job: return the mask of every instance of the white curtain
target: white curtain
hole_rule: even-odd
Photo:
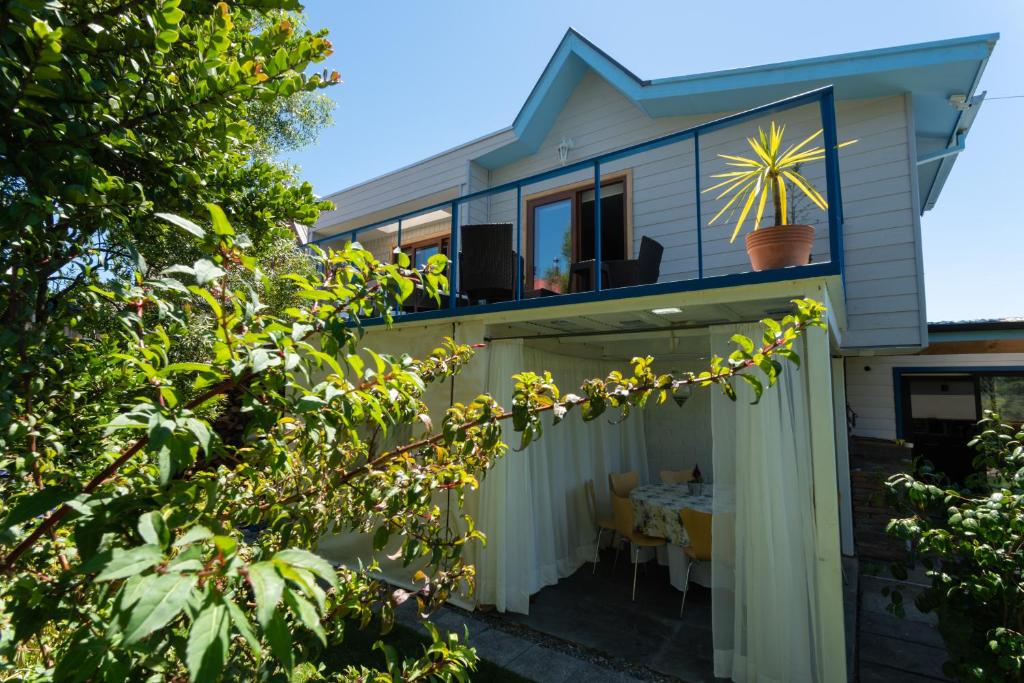
[[[594,480],[599,512],[609,515],[607,476],[610,472],[637,470],[643,482],[648,478],[643,423],[639,412],[617,425],[609,422],[618,416],[612,413],[585,424],[578,411],[573,411],[557,427],[551,424],[550,414],[545,416],[543,437],[522,452],[511,452],[490,471],[482,483],[476,522],[487,536],[488,544],[477,553],[477,603],[495,605],[498,610],[528,614],[530,595],[570,574],[593,558],[596,531],[588,512],[584,486],[587,479]],[[490,343],[487,389],[503,407],[511,407],[513,384],[512,375],[522,370],[550,370],[562,391],[575,391],[585,378],[605,375],[611,368],[625,365],[559,355],[532,348],[517,340],[503,340]],[[506,438],[512,449],[518,446],[518,436],[507,426]]]
[[[765,391],[758,405],[750,405],[754,394],[742,381],[737,383],[738,398],[734,403],[716,390],[712,401],[714,488],[712,619],[715,676],[741,682],[824,681],[823,645],[819,627],[822,611],[819,600],[811,439],[810,435],[807,372],[787,362],[777,385]],[[712,350],[721,354],[730,347],[729,337],[737,331],[760,342],[760,325],[712,327]],[[802,338],[795,349],[804,360],[807,346]]]

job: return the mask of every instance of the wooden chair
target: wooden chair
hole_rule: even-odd
[[[588,479],[585,483],[585,488],[588,507],[592,523],[596,526],[598,530],[596,546],[592,573],[596,573],[599,560],[600,543],[604,531],[607,530],[611,531],[613,535],[612,543],[614,544],[616,531],[615,524],[613,519],[599,517],[597,509],[596,498],[594,483],[592,479]]]
[[[609,473],[609,486],[612,493],[617,496],[627,498],[632,490],[638,486],[638,474],[635,470],[621,473]]]
[[[655,547],[667,544],[665,538],[648,536],[636,530],[634,526],[634,509],[632,501],[628,498],[617,495],[613,492],[611,496],[615,527],[615,531],[630,543],[630,549],[633,560],[634,567],[632,593],[632,600],[635,601],[639,550],[644,547]]]
[[[682,470],[661,470],[659,473],[659,478],[663,483],[668,484],[686,483],[693,480],[693,473],[692,469],[686,469]]]
[[[683,549],[690,561],[687,570],[680,612],[680,617],[682,616],[689,586],[690,574],[695,563],[710,562],[712,558],[712,514],[698,511],[690,508],[683,508],[680,512],[681,521],[691,544]]]

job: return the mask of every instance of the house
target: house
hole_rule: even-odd
[[[1004,318],[983,320],[934,322],[928,325],[928,345],[913,355],[867,354],[846,360],[848,402],[854,414],[851,432],[854,436],[892,441],[897,439],[919,444],[933,438],[961,440],[965,428],[969,434],[984,409],[997,410],[1007,421],[1024,423],[1024,352],[1024,318]]]
[[[400,247],[419,265],[435,253],[448,253],[455,295],[407,307],[391,329],[371,327],[365,345],[382,352],[424,354],[444,336],[488,345],[453,385],[433,390],[427,401],[437,411],[487,390],[508,405],[513,371],[550,369],[563,388],[624,365],[634,356],[651,354],[662,369],[695,369],[726,348],[732,332],[755,333],[760,318],[784,314],[793,298],[810,296],[828,305],[828,330],[809,333],[799,349],[803,360],[756,406],[697,391],[683,405],[650,409],[619,424],[568,420],[490,472],[468,509],[491,541],[470,551],[478,572],[477,591],[461,601],[524,614],[544,586],[555,586],[595,558],[595,527],[585,491],[593,481],[599,515],[609,515],[608,474],[632,469],[643,483],[657,481],[659,470],[700,467],[713,485],[713,556],[694,580],[711,588],[704,613],[703,659],[716,676],[738,680],[840,680],[847,676],[841,559],[854,552],[846,426],[847,396],[861,420],[858,429],[893,438],[858,390],[862,365],[918,353],[929,344],[921,244],[922,220],[938,200],[983,101],[977,86],[998,35],[985,35],[654,80],[640,79],[574,30],[568,31],[510,127],[326,197],[335,204],[311,231],[310,241],[326,247],[353,239],[385,260]],[[722,155],[750,154],[746,139],[774,122],[786,125],[786,139],[797,142],[822,129],[823,160],[799,170],[827,199],[827,212],[792,200],[787,219],[816,229],[808,264],[753,271],[741,242],[730,243],[731,225],[710,220],[723,206],[708,190],[730,166]],[[320,551],[340,562],[367,561],[373,554],[365,536],[325,538]],[[686,588],[686,558],[677,542],[658,552],[668,562],[671,585]],[[385,576],[400,584],[412,574],[380,557]]]
[[[911,458],[924,457],[946,475],[961,479],[971,472],[975,452],[967,445],[984,410],[994,410],[1007,422],[1024,425],[1024,318],[933,322],[928,325],[928,345],[913,354],[870,353],[846,357],[847,398],[850,414],[852,499],[856,524],[856,545],[860,557],[888,561],[903,556],[902,544],[883,532],[890,515],[879,514],[877,500],[887,478],[898,471],[905,471]]]

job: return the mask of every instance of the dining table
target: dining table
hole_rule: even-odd
[[[633,504],[634,516],[634,528],[647,535],[666,539],[666,545],[658,548],[657,555],[659,563],[668,566],[671,585],[680,590],[685,590],[687,569],[690,561],[684,550],[690,543],[680,515],[681,509],[688,508],[711,514],[713,507],[713,486],[705,484],[695,486],[690,483],[656,483],[637,486],[631,491],[629,496]],[[710,566],[704,567],[698,565],[691,574],[691,580],[701,585],[710,586]]]

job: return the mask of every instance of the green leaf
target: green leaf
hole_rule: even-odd
[[[235,233],[223,210],[218,205],[211,203],[207,203],[206,206],[210,214],[212,221],[213,232],[218,235],[234,235]]]
[[[384,524],[378,527],[373,536],[372,546],[375,551],[380,551],[386,546],[390,533],[388,526]]]
[[[337,587],[338,581],[336,570],[328,561],[317,555],[305,550],[292,548],[280,551],[274,555],[273,559],[297,567],[307,569],[333,587]]]
[[[210,364],[193,362],[179,362],[167,365],[159,371],[159,377],[166,377],[172,374],[197,372],[200,373],[211,373],[220,374]]]
[[[0,530],[6,529],[43,514],[65,502],[75,497],[75,493],[70,490],[54,486],[50,486],[18,499],[16,503],[0,525]]]
[[[141,594],[138,600],[130,607],[127,622],[123,629],[124,641],[127,645],[136,642],[170,623],[186,605],[191,592],[197,581],[195,574],[169,574],[159,575],[153,574],[144,577],[139,589]]]
[[[183,426],[191,432],[196,438],[198,443],[206,454],[210,455],[210,449],[212,434],[206,422],[195,418],[186,418],[183,422]]]
[[[176,7],[173,6],[162,9],[161,16],[164,22],[168,25],[177,25],[185,17],[185,12]]]
[[[284,581],[271,561],[254,563],[248,567],[248,577],[257,605],[257,619],[265,630],[272,617],[275,613],[276,607],[281,598],[284,587]]]
[[[254,655],[259,657],[261,650],[260,640],[256,634],[251,623],[245,614],[231,598],[227,596],[224,601],[233,625],[238,632],[245,640]]]
[[[163,555],[161,550],[157,545],[147,544],[126,550],[122,548],[114,548],[109,559],[95,579],[98,582],[108,581],[132,576],[154,566],[163,560]]]
[[[734,334],[730,339],[739,346],[742,350],[748,354],[753,353],[754,347],[752,340],[745,336],[740,334]]]
[[[216,598],[209,598],[191,625],[186,648],[186,662],[192,683],[203,683],[217,681],[223,669],[229,642],[229,631],[230,623],[225,605]]]
[[[174,546],[179,547],[196,543],[212,537],[212,533],[206,526],[198,525],[189,529],[185,534],[175,541]]]
[[[296,594],[294,590],[289,590],[284,595],[285,601],[303,625],[317,635],[323,645],[327,646],[327,635],[320,622],[320,618],[314,605],[300,595]]]
[[[293,322],[292,327],[291,336],[294,341],[298,342],[302,340],[314,330],[313,326],[297,322]]]
[[[270,367],[275,367],[280,365],[281,359],[277,354],[273,355],[266,349],[258,348],[253,350],[251,355],[252,371],[257,374]]]
[[[201,259],[195,262],[194,267],[197,284],[204,285],[224,275],[226,272],[207,259]]]
[[[788,360],[798,367],[800,366],[800,357],[797,352],[796,352],[791,349],[777,349],[775,353],[780,356]]]
[[[272,653],[289,673],[294,666],[291,634],[280,612],[275,611],[272,618],[264,627],[265,633],[270,644]]]
[[[758,378],[746,373],[739,373],[739,377],[749,385],[751,386],[754,392],[755,396],[754,400],[750,403],[755,406],[760,400],[763,394],[764,389],[763,384]]]
[[[100,638],[89,636],[88,630],[83,630],[79,635],[74,637],[74,641],[70,648],[58,659],[53,675],[53,680],[57,683],[80,683],[92,679],[95,672],[101,663],[107,651],[107,644]]]
[[[157,511],[152,511],[141,516],[138,523],[138,530],[143,540],[150,544],[163,548],[169,543],[169,531],[165,521],[161,514]]]
[[[136,414],[132,413],[118,415],[106,425],[104,434],[108,436],[115,431],[119,429],[130,429],[143,428],[148,426],[148,421]]]
[[[357,377],[362,377],[365,368],[365,364],[362,358],[354,353],[345,355],[345,359],[350,366]],[[339,375],[344,373],[338,372]]]
[[[298,412],[310,412],[319,409],[327,404],[323,399],[315,395],[307,395],[298,399],[296,406]]]
[[[205,237],[205,232],[201,227],[189,220],[174,214],[166,213],[155,213],[156,216],[173,224],[181,228],[187,232],[197,237],[201,238]]]

